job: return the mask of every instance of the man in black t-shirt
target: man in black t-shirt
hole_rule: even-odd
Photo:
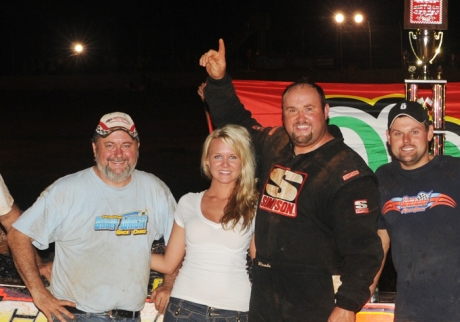
[[[394,161],[379,168],[376,173],[379,181],[381,215],[379,221],[379,231],[386,256],[391,240],[393,261],[397,274],[397,294],[395,302],[395,321],[415,321],[419,322],[448,321],[460,321],[460,226],[460,212],[457,205],[460,201],[460,159],[441,155],[433,156],[429,154],[429,142],[433,137],[433,127],[430,123],[427,112],[419,103],[408,101],[401,101],[389,111],[387,137]]]

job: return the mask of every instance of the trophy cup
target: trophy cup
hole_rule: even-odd
[[[409,30],[409,41],[413,52],[417,60],[417,65],[421,67],[424,80],[431,79],[428,64],[432,64],[432,63],[440,51],[443,39],[443,31],[427,30],[422,30],[418,29],[414,32]]]

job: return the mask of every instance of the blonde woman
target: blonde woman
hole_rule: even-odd
[[[151,269],[170,274],[182,263],[179,273],[175,282],[164,318],[164,322],[189,320],[194,321],[222,321],[247,321],[251,288],[246,266],[248,248],[252,259],[256,253],[253,240],[255,207],[257,202],[257,194],[255,186],[255,163],[252,145],[247,130],[238,125],[228,125],[211,133],[204,142],[201,163],[202,171],[211,181],[210,188],[199,193],[188,193],[180,199],[175,214],[175,221],[165,255],[152,254]]]

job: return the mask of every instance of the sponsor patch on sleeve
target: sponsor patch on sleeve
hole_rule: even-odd
[[[354,203],[355,213],[358,214],[368,214],[369,212],[368,203],[367,199],[363,199],[361,200],[355,200]]]
[[[357,170],[355,170],[346,174],[342,177],[343,181],[346,181],[353,177],[358,176],[360,172]]]

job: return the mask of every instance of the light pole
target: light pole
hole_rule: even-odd
[[[371,21],[367,20],[368,31],[369,41],[369,66],[371,70],[373,69],[372,56],[372,44],[371,29],[370,22]],[[361,14],[360,15],[359,13],[355,15],[355,22],[359,24],[363,22],[364,18]]]
[[[337,68],[339,71],[342,67],[342,24],[345,20],[345,16],[341,13],[337,13],[334,17],[337,27]]]
[[[338,60],[340,63],[340,67],[342,67],[342,25],[345,21],[345,15],[341,13],[337,13],[334,17],[338,27],[337,38],[338,56]],[[369,39],[369,66],[371,70],[373,69],[372,54],[372,42],[371,27],[370,22],[371,21],[367,20],[368,33]],[[362,24],[364,20],[364,16],[360,13],[356,13],[353,18],[356,24]]]
[[[72,52],[70,56],[69,57],[71,66],[72,64],[73,66],[74,72],[75,74],[79,74],[80,72],[79,68],[81,59],[83,54],[85,50],[85,46],[81,43],[77,42],[72,44],[71,50]]]
[[[370,21],[368,20],[367,22],[368,26],[369,38],[369,55],[370,67],[371,71],[373,69],[372,54],[372,39],[371,30]]]

